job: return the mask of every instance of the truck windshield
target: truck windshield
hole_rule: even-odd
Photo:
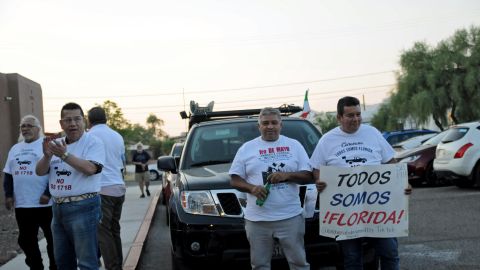
[[[191,130],[188,140],[185,144],[185,157],[181,166],[185,169],[195,167],[225,163],[231,163],[233,160],[237,151],[243,143],[260,136],[256,121],[248,121],[244,122],[237,122],[216,124],[200,126]],[[299,120],[282,120],[283,125],[281,134],[299,141],[304,147],[308,155],[311,155],[320,137],[320,133],[312,124],[307,121]]]

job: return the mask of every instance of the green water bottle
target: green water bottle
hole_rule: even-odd
[[[266,199],[267,199],[271,185],[270,181],[269,183],[268,181],[264,186],[267,191],[267,195],[266,196],[264,199],[257,199],[256,201],[256,205],[260,206],[264,206],[262,205],[264,204]]]

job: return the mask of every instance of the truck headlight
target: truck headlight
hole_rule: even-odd
[[[220,216],[216,206],[212,196],[209,191],[182,191],[180,197],[181,195],[181,204],[184,211],[191,214],[203,215],[207,215]]]

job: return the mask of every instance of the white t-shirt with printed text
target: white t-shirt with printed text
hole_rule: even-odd
[[[386,141],[378,130],[371,126],[362,124],[356,132],[351,134],[342,131],[340,127],[336,127],[321,137],[310,159],[310,163],[313,168],[318,169],[323,165],[342,167],[352,167],[366,165],[376,165],[385,163],[392,159],[395,153],[390,144]]]
[[[62,160],[59,157],[53,156],[50,163],[49,178],[49,183],[50,193],[55,197],[75,196],[87,193],[99,192],[100,190],[101,173],[88,176],[78,171]],[[78,141],[67,145],[67,151],[71,154],[78,158],[95,162],[100,164],[104,164],[105,156],[105,149],[103,143],[96,137],[86,132],[85,131]]]
[[[48,175],[40,176],[36,175],[35,170],[36,165],[39,159],[43,158],[43,152],[42,147],[43,137],[29,143],[25,142],[20,142],[16,144],[10,149],[4,169],[4,172],[12,175],[14,192],[15,206],[17,208],[23,208],[46,207],[52,205],[52,200],[47,204],[40,204],[39,200],[42,195],[48,186]]]
[[[285,172],[311,171],[308,156],[303,147],[298,141],[281,135],[278,140],[272,142],[263,140],[259,137],[245,143],[240,147],[234,159],[231,167],[229,171],[230,175],[237,175],[244,179],[249,183],[255,185],[264,185],[263,181],[262,172],[274,172],[278,171]],[[268,196],[263,206],[256,205],[257,198],[253,195],[247,192],[247,205],[245,211],[245,219],[252,221],[270,221],[283,220],[301,214],[303,210],[300,205],[298,184],[291,182],[285,182],[272,185]]]

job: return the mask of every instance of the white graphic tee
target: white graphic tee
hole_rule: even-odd
[[[308,156],[303,147],[298,141],[281,135],[277,141],[272,142],[263,140],[259,137],[245,143],[241,146],[236,155],[229,171],[230,175],[235,174],[246,180],[248,183],[256,185],[264,185],[263,181],[262,172],[275,172],[279,171],[284,172],[311,171],[309,163]],[[273,221],[286,219],[301,214],[303,210],[300,205],[298,184],[290,182],[285,182],[272,185],[268,196],[263,206],[256,205],[256,197],[247,192],[247,205],[245,211],[245,218],[252,221]]]

